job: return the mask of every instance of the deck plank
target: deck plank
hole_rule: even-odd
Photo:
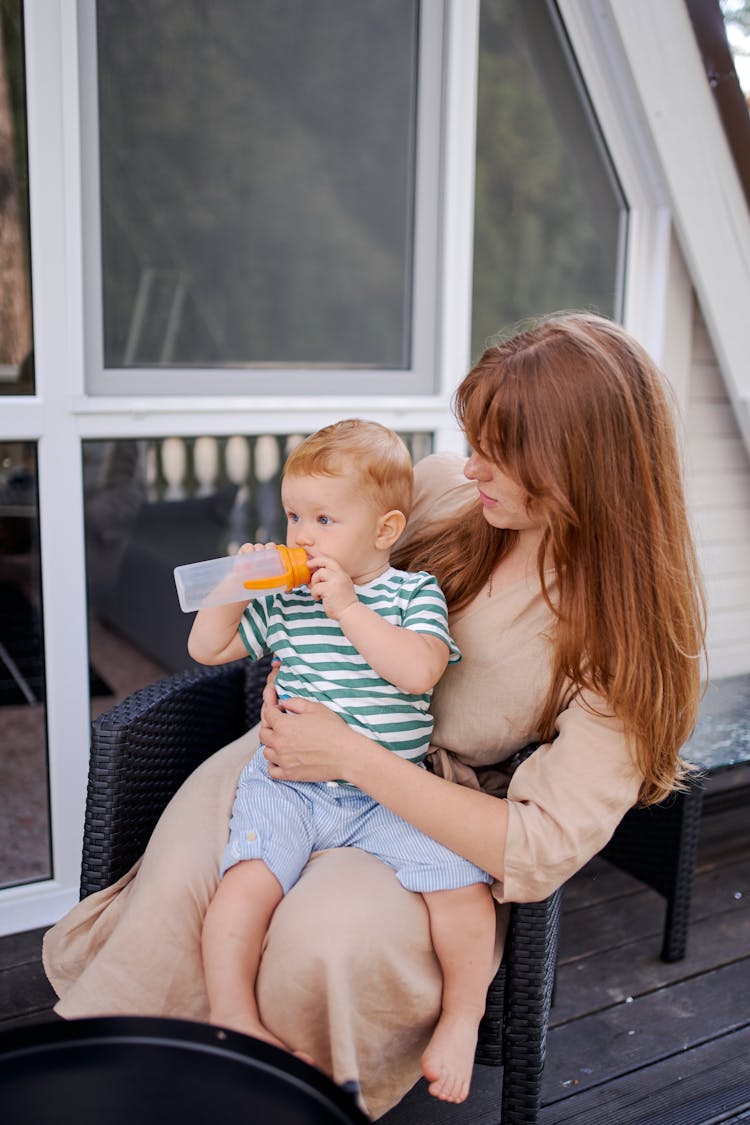
[[[551,1013],[550,1026],[557,1026],[650,991],[706,972],[720,964],[725,964],[740,958],[750,950],[750,900],[744,912],[731,912],[699,921],[690,928],[687,958],[679,962],[654,962],[658,947],[650,947],[639,941],[615,948],[595,951],[587,958],[559,966],[555,1002]]]
[[[665,901],[630,877],[597,857],[567,885],[564,897],[561,952],[555,1003],[552,1011],[540,1125],[585,1121],[587,1125],[730,1125],[750,1125],[750,867],[750,819],[746,808],[713,810],[703,818],[687,956],[683,961],[665,965],[659,958]],[[43,929],[0,938],[0,1029],[52,1018],[54,996],[42,973],[40,957]],[[383,1125],[497,1125],[502,1071],[476,1066],[472,1092],[465,1106],[456,1107],[434,1102],[421,1084],[383,1121]]]
[[[566,900],[561,936],[561,961],[575,960],[592,954],[596,948],[612,948],[628,944],[636,937],[655,945],[657,954],[660,950],[665,914],[665,900],[656,892],[631,879],[632,887],[629,894],[590,905],[582,911],[571,909]],[[716,915],[743,909],[743,902],[750,898],[750,862],[742,857],[720,866],[705,865],[697,870],[694,880],[691,913],[691,925]]]
[[[647,1066],[651,1066],[699,1045],[750,1025],[750,1013],[747,998],[750,994],[750,960],[750,956],[700,975],[662,988],[554,1028],[550,1031],[547,1060],[543,1084],[544,1104],[560,1099],[573,1086],[578,1091],[604,1083]]]
[[[726,1115],[750,1111],[750,1029],[744,1029],[729,1036],[724,1036],[680,1053],[654,1065],[643,1067],[598,1087],[552,1103],[547,1102],[540,1115],[539,1125],[563,1125],[567,1122],[584,1122],[588,1125],[675,1125],[698,1125],[717,1120],[727,1121]]]
[[[38,929],[10,935],[0,938],[0,972],[18,965],[28,964],[39,961],[41,957],[42,940],[45,928]]]
[[[38,959],[35,963],[14,966],[0,973],[0,1028],[4,1028],[19,1020],[49,1012],[56,1000],[55,994],[44,973],[41,963]]]

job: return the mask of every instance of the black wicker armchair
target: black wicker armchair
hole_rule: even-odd
[[[256,723],[268,665],[244,660],[233,664],[180,673],[140,690],[99,717],[93,724],[81,878],[81,898],[103,888],[119,878],[141,855],[163,808],[181,783],[203,760]],[[542,902],[512,906],[504,961],[489,990],[476,1056],[479,1064],[503,1067],[502,1122],[506,1125],[536,1122],[539,1108],[548,1023],[557,956],[561,890]]]

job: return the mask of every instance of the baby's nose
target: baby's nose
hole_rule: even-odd
[[[296,529],[295,540],[297,545],[301,547],[307,547],[312,545],[314,541],[310,530],[299,525]]]

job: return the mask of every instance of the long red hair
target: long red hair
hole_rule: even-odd
[[[455,409],[470,444],[521,484],[545,526],[538,562],[540,580],[554,618],[552,678],[547,698],[541,703],[540,728],[543,739],[551,738],[566,685],[595,690],[624,725],[643,771],[642,803],[658,802],[677,786],[688,770],[678,753],[694,726],[700,694],[701,659],[705,650],[705,600],[687,515],[673,415],[666,385],[646,351],[618,325],[594,314],[570,313],[546,318],[487,349],[456,391]],[[429,527],[409,543],[398,563],[429,570],[442,582],[451,610],[459,609],[477,594],[514,540],[514,533],[491,528],[475,501],[462,517]],[[547,591],[544,571],[552,559],[557,588],[553,599]]]

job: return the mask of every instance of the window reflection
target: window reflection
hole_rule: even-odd
[[[28,189],[22,7],[22,0],[0,0],[0,395],[26,395],[34,393],[34,369],[32,351],[32,329],[28,216]]]
[[[44,657],[40,582],[36,450],[32,443],[0,443],[0,732],[0,885],[6,886],[51,876],[48,801],[48,774],[45,721]]]
[[[417,0],[211,0],[98,0],[97,19],[102,258],[105,367],[227,366],[253,364],[407,367],[410,361],[412,232],[417,72]]]
[[[145,440],[85,441],[83,447],[84,498],[90,655],[92,668],[91,714],[98,715],[118,699],[166,674],[194,666],[187,652],[187,637],[194,617],[179,608],[173,574],[175,566],[233,553],[244,541],[285,541],[285,523],[279,497],[281,472],[287,452],[303,435],[169,437]],[[414,462],[432,450],[432,434],[403,433]]]
[[[625,204],[563,37],[547,3],[518,3],[514,0],[482,0],[480,22],[472,349],[475,356],[483,350],[487,337],[528,317],[564,308],[583,307],[616,316],[622,268]]]
[[[739,83],[750,110],[750,5],[747,0],[719,0],[726,31],[728,43],[733,59]]]

